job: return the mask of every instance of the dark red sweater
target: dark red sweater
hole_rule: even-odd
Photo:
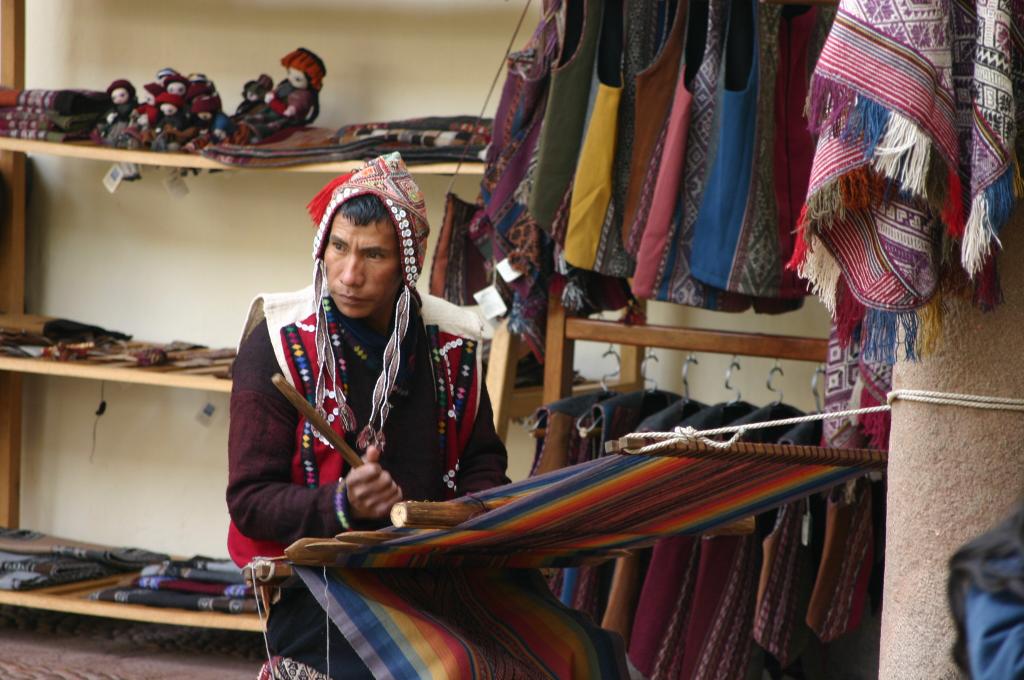
[[[291,471],[299,414],[273,386],[269,378],[280,371],[264,320],[242,344],[234,363],[229,428],[229,478],[226,496],[230,516],[240,532],[251,538],[288,544],[302,537],[329,537],[342,531],[333,506],[334,483],[313,490],[291,482]],[[439,449],[435,393],[425,330],[418,324],[416,367],[407,397],[392,395],[393,408],[383,430],[387,444],[381,463],[399,485],[406,500],[444,500],[444,461]],[[492,411],[486,389],[482,389],[480,404],[470,444],[460,459],[457,486],[460,495],[508,483],[506,449],[494,430]],[[370,396],[377,377],[362,360],[348,361],[349,401],[361,430],[369,417]]]

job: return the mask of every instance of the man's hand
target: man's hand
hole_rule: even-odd
[[[381,455],[379,448],[370,445],[363,458],[364,464],[349,471],[346,481],[349,509],[354,519],[378,519],[387,518],[393,505],[402,500],[402,492],[389,473],[381,468],[379,462]]]

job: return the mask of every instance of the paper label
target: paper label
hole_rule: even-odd
[[[109,193],[114,194],[124,179],[124,172],[121,166],[121,164],[115,163],[108,170],[102,180],[103,184]]]
[[[122,162],[118,164],[123,174],[123,181],[133,181],[141,178],[140,166],[134,163]]]
[[[177,168],[171,170],[164,180],[164,184],[169,194],[175,198],[181,199],[188,194],[189,190],[187,184]]]
[[[803,514],[801,528],[801,544],[804,546],[808,546],[810,542],[811,524],[811,515],[809,511]]]
[[[506,282],[512,282],[522,276],[521,272],[513,268],[507,257],[501,261],[497,263],[496,268],[502,279]]]
[[[481,307],[481,312],[485,319],[491,319],[499,317],[507,313],[507,308],[501,296],[498,292],[495,286],[491,285],[473,294],[474,298]]]

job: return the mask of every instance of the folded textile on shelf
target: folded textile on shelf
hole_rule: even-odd
[[[132,571],[152,563],[167,559],[167,555],[133,547],[114,547],[46,535],[40,532],[23,529],[10,529],[0,527],[0,551],[28,555],[45,555],[71,557],[83,560],[94,561],[120,571]]]
[[[96,600],[161,607],[171,607],[200,611],[215,611],[229,613],[240,613],[257,611],[252,588],[246,585],[241,571],[231,560],[217,560],[202,556],[196,556],[186,560],[166,560],[145,566],[137,577],[128,585],[104,589],[91,594],[90,598]]]
[[[245,585],[241,570],[231,560],[214,560],[199,556],[186,560],[165,560],[157,564],[149,564],[141,570],[141,577],[148,578],[156,578],[161,577],[228,585]]]
[[[232,614],[247,613],[255,613],[257,609],[255,598],[244,599],[191,593],[152,590],[143,588],[125,587],[127,588],[110,588],[101,590],[88,595],[91,600],[183,609],[197,611],[212,611]]]
[[[57,142],[86,138],[102,112],[109,104],[109,96],[104,92],[85,90],[0,90],[0,137],[9,137]]]
[[[115,574],[119,570],[96,561],[53,555],[31,555],[0,551],[0,590],[27,590],[101,578]]]
[[[200,151],[204,156],[225,164],[249,167],[280,167],[309,163],[368,159],[382,154],[398,151],[409,162],[456,161],[464,156],[468,160],[480,160],[491,138],[491,121],[470,116],[446,117],[430,117],[387,122],[355,124],[332,130],[324,128],[307,127],[286,130],[257,144],[221,144],[208,146]]]

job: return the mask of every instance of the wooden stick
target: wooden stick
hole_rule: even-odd
[[[353,468],[361,466],[363,462],[361,458],[324,419],[287,381],[282,374],[278,373],[272,377],[272,383],[288,400],[328,441],[345,459],[348,464]]]
[[[448,502],[426,502],[406,501],[397,503],[391,509],[390,517],[393,525],[397,527],[442,529],[455,527],[464,522],[485,512],[488,508],[468,503]]]
[[[650,455],[721,459],[752,460],[811,465],[826,465],[844,467],[859,467],[886,468],[888,459],[888,452],[884,450],[831,448],[815,446],[772,444],[749,442],[736,442],[726,449],[712,447],[700,440],[688,441],[680,439],[663,449]],[[606,443],[606,453],[631,454],[646,445],[656,443],[656,439],[644,438],[643,432],[626,436]]]

